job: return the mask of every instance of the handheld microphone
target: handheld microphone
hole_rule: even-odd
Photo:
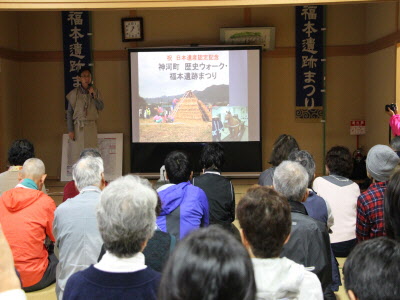
[[[92,92],[90,92],[91,97],[94,98],[94,93]],[[88,85],[89,88],[93,86],[92,82],[91,84],[90,82]]]

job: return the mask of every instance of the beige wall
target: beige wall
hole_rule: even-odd
[[[18,13],[14,12],[0,12],[0,48],[2,48],[17,49],[19,45],[18,44],[19,39],[18,38]]]
[[[384,105],[395,102],[395,66],[396,59],[395,50],[395,46],[393,46],[368,55],[365,58],[365,99],[367,127],[368,133],[366,137],[366,150],[377,144],[388,144],[388,122],[389,118],[384,111]]]
[[[396,92],[395,88],[396,84],[396,46],[392,46],[370,54],[364,57],[364,76],[365,114],[368,132],[365,138],[365,149],[367,150],[377,144],[388,144],[388,121],[389,117],[384,113],[384,105],[395,102],[396,100]],[[366,32],[366,41],[369,42],[395,32],[398,30],[397,26],[398,6],[394,3],[383,3],[381,4],[368,4],[366,7],[366,18],[365,22]]]
[[[365,5],[332,5],[327,7],[327,14],[326,18],[327,22],[327,46],[342,45],[350,45],[365,44]]]
[[[62,50],[62,35],[61,12],[18,12],[19,42],[19,50],[24,51],[45,51]]]
[[[391,2],[368,4],[366,6],[365,24],[366,32],[366,42],[370,42],[385,36],[394,32],[397,30],[396,26],[397,22],[396,17],[398,16],[397,11],[397,1],[395,2]]]
[[[368,123],[368,135],[360,140],[366,147],[387,139],[385,115],[377,116],[376,112],[390,99],[394,92],[393,72],[387,70],[394,61],[394,51],[386,49],[366,56],[329,56],[327,62],[327,85],[326,148],[340,144],[355,150],[356,138],[349,135],[349,122],[353,119],[366,119]],[[14,81],[3,73],[4,59],[1,59],[0,85],[15,96],[17,86],[19,91],[16,97],[20,104],[21,125],[14,127],[14,119],[6,119],[4,127],[12,137],[25,137],[34,141],[38,156],[44,159],[49,176],[58,178],[60,170],[61,135],[66,132],[63,91],[63,61],[49,62],[9,62],[16,72]],[[268,160],[273,142],[280,133],[288,133],[296,137],[302,148],[308,150],[315,156],[318,174],[322,172],[323,150],[321,123],[298,123],[294,119],[295,79],[295,58],[290,55],[278,58],[264,55],[262,69],[262,111],[263,167],[268,167]],[[139,10],[135,13],[144,18],[145,30],[145,41],[138,43],[138,46],[186,45],[191,43],[208,44],[219,44],[219,27],[239,27],[245,25],[243,8],[216,8],[212,9],[185,9]],[[360,45],[394,32],[396,13],[392,12],[394,3],[327,6],[327,46],[350,45]],[[124,136],[124,173],[128,172],[130,164],[129,151],[129,81],[127,60],[95,61],[94,82],[101,90],[105,99],[105,109],[101,114],[98,124],[100,133],[122,132]],[[14,22],[12,27],[16,34],[12,34],[2,26],[0,30],[0,46],[21,51],[62,51],[61,20],[60,12],[2,12],[0,16],[1,26],[5,19]],[[120,18],[130,16],[128,11],[97,11],[92,13],[93,51],[122,50],[132,45],[121,41]],[[276,47],[295,47],[294,7],[251,8],[251,26],[276,26]],[[16,103],[8,96],[7,101],[0,102],[13,112],[17,112]],[[374,22],[381,22],[377,29]],[[3,88],[0,97],[4,97]]]
[[[20,64],[15,61],[3,58],[0,58],[0,172],[4,171],[7,161],[7,149],[9,144],[19,135],[20,131],[18,124],[18,117],[19,119],[18,108],[19,101],[18,88],[21,83],[20,76]],[[18,49],[18,38],[17,13],[11,12],[0,12],[0,48],[11,49]]]

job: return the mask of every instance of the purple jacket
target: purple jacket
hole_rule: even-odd
[[[172,185],[158,193],[162,203],[162,209],[160,214],[156,221],[158,226],[162,231],[167,232],[175,236],[177,240],[181,239],[194,229],[195,229],[209,225],[209,210],[207,197],[203,190],[194,186],[188,182],[183,182],[175,185]]]

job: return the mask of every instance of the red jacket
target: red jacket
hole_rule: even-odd
[[[67,199],[72,198],[73,198],[79,194],[79,192],[77,188],[76,189],[75,181],[73,180],[71,181],[70,181],[64,186],[63,199],[62,201],[65,202]]]
[[[44,241],[47,235],[54,242],[55,240],[52,231],[52,226],[56,207],[54,201],[48,196],[42,192],[37,190],[21,187],[17,187],[8,191],[4,192],[0,198],[0,220],[5,235],[10,245],[13,255],[16,269],[20,272],[23,287],[28,287],[37,283],[41,280],[48,265],[48,253],[44,244]]]

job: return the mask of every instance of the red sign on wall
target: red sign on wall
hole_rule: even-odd
[[[350,135],[365,135],[366,133],[366,124],[365,120],[353,120],[351,121],[350,122]]]

